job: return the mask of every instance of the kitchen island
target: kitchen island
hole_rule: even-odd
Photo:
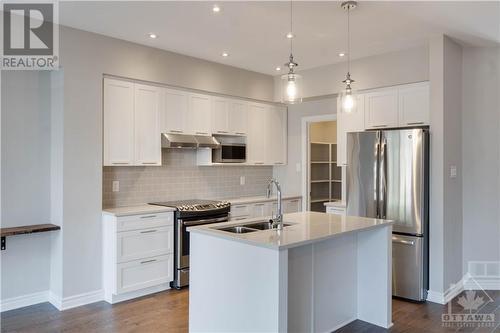
[[[190,228],[190,285],[189,332],[331,332],[357,319],[386,328],[391,327],[391,243],[392,221],[310,212],[284,214],[285,227],[281,230],[255,230],[244,233],[235,233],[219,229],[242,225],[243,221]],[[243,223],[251,228],[250,220]]]

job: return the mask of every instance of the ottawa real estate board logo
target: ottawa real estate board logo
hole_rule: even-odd
[[[59,35],[58,22],[58,11],[57,2],[43,1],[45,2],[2,1],[2,12],[3,25],[1,59],[0,65],[2,70],[53,70],[58,68]]]

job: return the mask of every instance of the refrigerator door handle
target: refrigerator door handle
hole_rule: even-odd
[[[385,138],[382,138],[382,142],[380,150],[379,163],[379,191],[378,208],[378,212],[379,218],[384,219],[386,218],[386,213],[387,191],[387,176],[386,178],[387,170],[387,142]]]
[[[400,244],[408,245],[413,246],[415,245],[415,241],[411,240],[412,241],[402,239],[396,236],[392,236],[392,242]]]

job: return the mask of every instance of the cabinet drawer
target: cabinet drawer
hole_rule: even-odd
[[[126,262],[143,258],[168,254],[173,252],[173,226],[156,228],[122,232],[117,234],[117,262],[120,263]]]
[[[252,205],[251,210],[252,208],[251,215],[253,217],[267,217],[272,215],[273,213],[273,203],[271,202],[265,202],[261,203],[256,203]],[[275,207],[274,211],[278,210]]]
[[[326,210],[327,213],[330,214],[341,215],[345,216],[346,215],[346,211],[345,208],[339,207],[327,207]]]
[[[173,212],[165,212],[163,213],[156,213],[139,215],[125,216],[117,218],[117,232],[124,231],[151,228],[169,226],[173,225]]]
[[[119,294],[146,288],[169,282],[173,280],[173,254],[144,259],[117,265],[117,281],[115,293]]]
[[[231,205],[231,210],[230,212],[231,218],[241,217],[242,216],[246,216],[250,215],[249,205]]]
[[[283,203],[284,207],[283,208],[284,213],[291,213],[300,212],[301,210],[301,200],[299,199],[292,199],[290,200],[285,200]]]

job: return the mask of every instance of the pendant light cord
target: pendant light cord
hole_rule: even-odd
[[[293,52],[293,37],[294,39],[293,32],[293,0],[290,0],[290,34],[292,35],[290,39],[290,53],[292,56]]]
[[[347,53],[348,57],[348,73],[350,73],[350,36],[350,9],[348,6],[347,11],[347,26],[348,24],[347,31],[347,39],[348,49]]]

